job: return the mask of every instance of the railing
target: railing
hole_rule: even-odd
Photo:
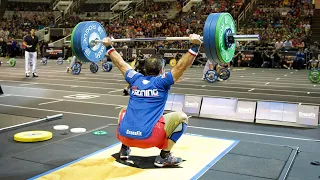
[[[185,0],[183,3],[183,7],[189,2],[192,0]]]
[[[71,34],[69,34],[69,35],[63,38],[53,42],[49,44],[49,47],[62,47],[66,44],[64,43],[69,43],[71,39]]]
[[[126,17],[127,17],[129,13],[129,16],[131,12],[132,14],[132,9],[133,11],[132,7],[129,8],[123,11],[122,16],[123,21],[125,18]]]
[[[39,39],[39,41],[44,40],[45,30],[49,28],[47,27],[44,28],[35,32],[35,34]]]
[[[121,16],[120,18],[120,14],[118,14],[114,16],[109,19],[109,23],[113,22],[115,20],[120,20]]]
[[[110,11],[117,3],[121,0],[117,0],[110,5]]]
[[[55,0],[53,4],[53,10],[55,10],[57,6],[60,1],[61,0]]]
[[[73,4],[77,2],[72,2],[71,0],[71,2],[64,11],[65,18],[66,17],[69,15],[71,15],[70,11]]]
[[[59,22],[62,18],[62,16],[60,15],[55,18],[55,23]]]
[[[244,10],[243,13],[242,11],[238,17],[237,25],[238,27],[237,28],[241,27],[240,26],[240,22],[244,20]]]
[[[243,21],[247,16],[248,12],[252,12],[250,11],[254,8],[253,7],[257,2],[257,0],[253,0],[247,4],[244,10],[245,11],[242,11],[238,17],[237,24],[238,22],[238,28],[239,26],[241,21]]]
[[[146,3],[142,0],[136,4],[135,11],[135,12],[139,11],[137,10],[142,4],[142,6]]]

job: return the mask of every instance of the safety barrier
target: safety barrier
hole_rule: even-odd
[[[182,111],[191,116],[204,118],[237,121],[252,123],[267,124],[298,127],[306,127],[317,128],[319,123],[319,106],[305,105],[291,103],[260,101],[245,101],[234,98],[209,97],[193,96],[178,94],[169,94],[164,111]]]

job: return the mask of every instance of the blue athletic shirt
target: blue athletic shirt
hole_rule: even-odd
[[[139,73],[132,69],[129,69],[125,74],[125,79],[130,85],[130,97],[127,109],[125,114],[119,126],[119,134],[122,136],[135,139],[146,139],[150,137],[152,133],[153,128],[159,120],[163,114],[169,92],[171,87],[174,83],[173,77],[171,72],[168,72],[161,76],[145,76]]]
[[[296,54],[297,60],[302,60],[304,57],[304,53],[302,51],[301,53],[297,52]]]

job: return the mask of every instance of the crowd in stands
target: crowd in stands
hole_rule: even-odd
[[[204,0],[196,6],[192,7],[191,12],[185,13],[182,12],[183,5],[181,0],[174,3],[170,2],[156,3],[152,3],[148,4],[148,8],[142,9],[141,13],[136,14],[134,17],[130,17],[123,21],[115,21],[106,27],[110,35],[116,38],[131,37],[144,37],[175,36],[187,36],[192,33],[203,34],[203,29],[206,17],[210,12],[229,12],[232,14],[236,14],[238,9],[241,7],[242,3],[237,0],[232,2],[230,1],[222,1]],[[133,43],[128,46],[141,47],[172,48],[188,48],[188,42],[181,41],[171,42],[165,41],[167,42],[159,42]],[[170,9],[177,12],[175,18],[171,19],[166,16],[170,10]],[[118,44],[116,46],[120,47],[124,44]]]
[[[11,3],[7,6],[6,11],[14,11],[9,17],[3,18],[1,20],[0,26],[1,30],[0,31],[0,36],[5,40],[12,38],[17,39],[21,39],[27,32],[29,29],[33,28],[37,30],[50,26],[54,26],[55,17],[51,7],[47,4],[31,3]],[[1,34],[1,31],[9,31],[5,35]]]
[[[187,36],[192,33],[203,34],[203,29],[206,17],[209,13],[216,12],[229,12],[236,18],[245,5],[243,0],[204,0],[196,6],[192,7],[191,12],[186,13],[182,12],[183,0],[178,0],[175,2],[162,2],[156,3],[149,1],[147,5],[138,7],[139,12],[124,19],[118,19],[111,22],[97,19],[97,11],[103,11],[104,7],[97,8],[96,12],[91,12],[87,15],[87,19],[99,21],[105,28],[109,34],[115,38],[123,38],[171,36]],[[294,50],[298,52],[298,48],[305,48],[310,41],[312,33],[311,28],[314,8],[309,0],[276,0],[263,5],[258,6],[252,15],[245,18],[245,21],[240,23],[240,28],[238,28],[238,34],[259,34],[261,38],[260,42],[237,43],[238,53],[247,50],[270,50],[270,53],[261,53],[261,57],[273,57],[273,50],[286,51]],[[30,28],[42,29],[45,26],[54,26],[54,15],[51,7],[45,4],[38,4],[36,8],[32,2],[18,6],[15,4],[10,4],[6,10],[12,10],[17,12],[10,18],[1,21],[0,42],[7,42],[13,39],[22,38]],[[188,41],[156,41],[154,42],[136,42],[128,44],[124,43],[115,44],[115,47],[157,48],[167,48],[169,49],[188,48]],[[73,28],[77,24],[83,20],[77,14],[68,16],[63,22],[65,27]],[[38,11],[36,12],[28,12],[28,15],[20,14],[24,11]],[[173,18],[169,17],[170,12],[173,12]],[[46,12],[44,16],[38,12]],[[261,60],[262,64],[266,60]],[[242,61],[239,65],[243,65]]]
[[[296,51],[300,48],[305,48],[308,43],[310,43],[312,33],[311,28],[314,7],[312,6],[311,2],[304,1],[288,0],[277,0],[270,4],[265,6],[260,5],[255,12],[251,16],[247,17],[245,22],[241,24],[241,26],[237,33],[240,34],[259,34],[261,38],[260,42],[250,44],[242,43],[239,45],[244,49],[252,49],[259,48],[272,50],[274,48],[282,50],[294,50]]]
[[[54,27],[55,17],[51,7],[47,4],[35,3],[9,3],[6,9],[7,12],[13,12],[4,18],[0,18],[0,56],[6,56],[8,53],[11,57],[15,57],[17,55],[22,55],[22,44],[20,40],[33,28],[34,29],[39,30],[49,26]]]

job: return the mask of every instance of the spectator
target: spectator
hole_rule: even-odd
[[[311,70],[312,67],[313,68],[319,68],[320,66],[319,59],[316,59],[314,55],[311,60],[310,60],[308,64],[309,64]]]
[[[301,70],[303,65],[303,63],[305,59],[305,55],[303,51],[302,52],[302,48],[299,48],[299,50],[296,54],[296,58],[294,62],[296,64],[296,68],[299,70]]]
[[[276,48],[274,51],[273,49],[273,54],[271,55],[272,63],[272,68],[277,68],[275,67],[280,68],[281,68],[280,64],[281,58],[279,52],[278,48],[277,50]]]
[[[283,46],[284,50],[288,50],[287,51],[291,49],[293,46],[292,41],[288,38],[284,41]]]

